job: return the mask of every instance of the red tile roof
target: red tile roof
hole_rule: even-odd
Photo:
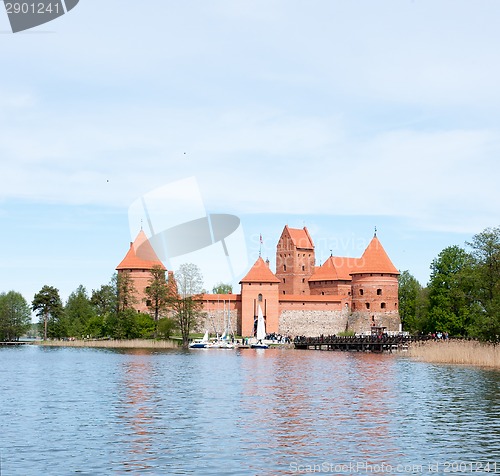
[[[314,245],[306,227],[302,229],[289,228],[287,224],[284,229],[288,231],[293,243],[297,248],[304,249],[314,249]]]
[[[260,256],[244,278],[241,279],[240,283],[252,283],[256,282],[267,283],[280,283],[280,281],[274,274],[269,267]]]
[[[370,273],[384,273],[397,275],[400,273],[393,264],[384,249],[382,245],[376,236],[374,236],[360,259],[359,260],[361,265],[351,272],[351,274]]]
[[[135,269],[151,269],[155,266],[159,266],[163,269],[166,269],[159,259],[145,234],[142,229],[137,236],[133,243],[130,244],[130,248],[125,257],[117,267],[116,270]]]
[[[361,260],[358,258],[330,256],[321,267],[316,267],[314,273],[307,281],[330,281],[343,280],[349,281],[353,278],[349,275],[360,266]]]

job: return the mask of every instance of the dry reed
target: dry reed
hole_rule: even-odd
[[[47,346],[72,347],[83,347],[106,348],[143,348],[154,349],[177,349],[179,346],[177,342],[172,340],[132,339],[134,340],[85,340],[63,341],[54,340],[52,341],[42,341],[37,344]]]
[[[408,351],[408,355],[426,362],[439,363],[462,364],[489,367],[500,368],[500,346],[492,344],[482,343],[476,341],[458,340],[446,341],[429,341],[411,344]]]

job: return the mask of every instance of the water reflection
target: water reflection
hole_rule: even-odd
[[[494,461],[500,453],[500,372],[470,368],[433,365],[409,360],[400,356],[348,353],[283,350],[199,351],[101,351],[93,349],[33,349],[0,349],[0,441],[3,474],[13,475],[66,474],[187,474],[276,475],[289,474],[300,465],[336,465],[340,463],[374,465],[420,464],[422,468],[447,461]]]
[[[123,445],[128,448],[129,460],[123,462],[124,466],[133,470],[146,470],[152,468],[150,464],[155,458],[152,449],[152,431],[155,427],[154,422],[155,412],[154,399],[158,400],[152,388],[153,380],[150,352],[142,350],[135,350],[132,354],[134,358],[125,360],[121,365],[121,372],[122,376],[121,389],[118,393],[116,410],[117,435]]]

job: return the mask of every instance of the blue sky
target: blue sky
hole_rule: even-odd
[[[429,277],[429,264],[445,246],[463,243],[487,227],[498,226],[500,66],[498,59],[500,2],[496,1],[374,0],[345,1],[329,0],[267,0],[189,1],[151,0],[140,4],[115,0],[82,0],[72,11],[54,21],[23,33],[11,34],[6,14],[0,13],[0,219],[0,291],[19,290],[29,301],[45,283],[58,287],[64,300],[81,283],[90,290],[108,282],[130,242],[129,206],[149,191],[189,177],[196,177],[206,211],[240,216],[250,264],[257,257],[260,233],[264,239],[263,254],[273,260],[275,243],[284,225],[309,228],[316,244],[318,259],[326,260],[331,248],[335,254],[360,256],[376,225],[380,239],[398,269],[409,269],[424,285]],[[164,210],[182,211],[182,203],[171,199]],[[217,281],[215,272],[205,280],[208,289]]]

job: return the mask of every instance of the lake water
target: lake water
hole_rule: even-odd
[[[289,474],[486,474],[500,473],[500,371],[419,363],[402,356],[274,349],[260,350],[130,351],[22,346],[15,348],[0,348],[0,428],[1,476],[19,475],[120,474],[280,475]]]

